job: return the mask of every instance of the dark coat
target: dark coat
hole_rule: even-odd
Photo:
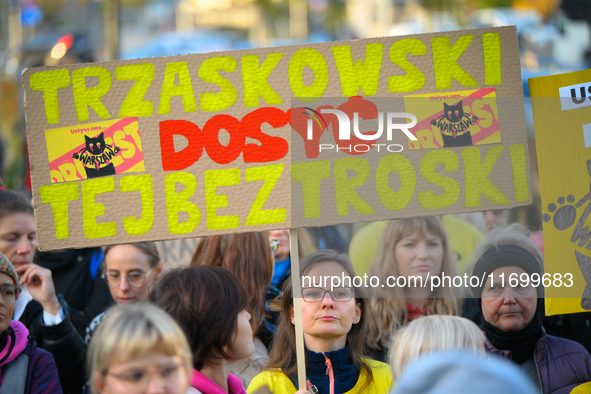
[[[39,348],[34,344],[30,355],[25,392],[27,394],[58,394],[63,392],[58,377],[58,372],[52,356],[49,352]]]
[[[591,381],[591,357],[583,346],[573,341],[549,335],[548,336],[542,327],[542,335],[536,343],[534,353],[536,366],[544,394],[569,394],[574,387]],[[501,356],[505,358],[510,358],[510,351],[496,349],[488,339],[485,344],[487,351]]]
[[[106,283],[101,277],[100,265],[103,259],[101,248],[86,248],[82,249],[72,249],[55,252],[36,252],[34,263],[51,270],[56,293],[62,294],[68,305],[68,313],[73,324],[79,334],[83,337],[86,329],[94,317],[105,311],[109,307],[114,304],[109,288]]]
[[[35,339],[39,347],[51,353],[55,362],[64,393],[80,393],[82,385],[85,383],[84,374],[84,363],[86,355],[86,345],[74,327],[68,313],[68,306],[62,296],[58,295],[65,317],[63,321],[57,325],[49,326],[44,325],[42,321],[43,313],[43,309],[39,303],[33,300],[28,303],[20,319],[19,320],[26,326],[30,333]]]

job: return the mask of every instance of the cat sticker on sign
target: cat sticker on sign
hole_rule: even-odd
[[[478,116],[464,113],[463,101],[459,101],[456,105],[449,105],[443,102],[444,112],[443,114],[431,120],[430,124],[437,127],[441,132],[444,144],[443,147],[464,146],[469,146],[473,145],[472,137],[470,131],[470,126],[478,121]]]
[[[497,108],[496,93],[494,88],[442,93],[405,96],[405,103],[406,111],[415,115],[418,119],[416,126],[408,129],[418,140],[408,140],[410,149],[447,148],[497,143],[501,142]]]
[[[73,154],[73,158],[82,162],[84,165],[87,177],[92,178],[116,174],[115,168],[112,161],[113,157],[122,150],[118,147],[114,147],[105,143],[104,135],[101,131],[100,136],[93,138],[85,135],[85,147]]]
[[[53,183],[70,181],[101,177],[124,173],[145,171],[143,152],[137,118],[126,118],[48,130],[45,131],[51,179]]]

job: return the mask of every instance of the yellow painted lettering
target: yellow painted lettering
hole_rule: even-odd
[[[292,182],[301,182],[304,213],[305,219],[320,218],[320,188],[322,179],[328,179],[331,174],[331,162],[328,160],[320,161],[295,163],[291,165],[291,176]]]
[[[154,219],[154,197],[152,177],[150,174],[145,174],[141,175],[125,176],[120,179],[120,191],[125,193],[139,190],[142,208],[140,217],[124,217],[123,220],[124,229],[128,234],[136,236],[145,234],[153,227]]]
[[[493,146],[489,148],[483,161],[481,161],[481,155],[479,147],[462,148],[462,156],[464,163],[465,185],[465,207],[479,207],[482,205],[481,198],[481,194],[488,198],[494,205],[511,204],[507,198],[488,178],[497,160],[503,151],[504,146]]]
[[[519,203],[529,201],[530,199],[527,175],[527,163],[524,144],[515,144],[510,146],[510,152],[512,167],[513,182],[515,195],[515,202]]]
[[[413,196],[417,185],[417,180],[415,171],[410,161],[402,155],[394,154],[389,154],[381,159],[376,170],[376,186],[379,198],[386,208],[394,211],[402,209],[409,203]],[[389,177],[392,172],[397,173],[400,180],[400,186],[396,192],[389,186]]]
[[[79,121],[87,121],[89,118],[89,108],[90,106],[101,119],[110,119],[110,114],[100,99],[110,91],[112,82],[112,77],[110,72],[106,69],[102,67],[87,67],[72,71],[72,80],[74,100],[77,116]],[[88,77],[93,78],[98,78],[98,83],[91,88],[87,88],[86,82]]]
[[[171,98],[179,95],[182,99],[183,107],[185,112],[193,112],[197,111],[197,106],[187,62],[176,62],[172,63],[167,63],[161,90],[158,112],[160,114],[170,114]],[[178,75],[179,84],[175,86],[175,82]]]
[[[242,76],[244,93],[244,107],[260,107],[259,95],[269,105],[278,105],[283,103],[282,99],[270,85],[267,80],[274,69],[284,55],[283,53],[270,53],[259,68],[259,57],[256,55],[245,55],[241,57]]]
[[[482,35],[482,39],[485,74],[485,85],[501,85],[501,45],[499,33],[486,33]]]
[[[217,187],[226,186],[232,186],[240,184],[240,168],[233,168],[231,169],[225,169],[206,171],[204,173],[204,179],[207,219],[207,227],[211,230],[221,230],[238,228],[240,225],[240,219],[238,215],[217,215],[217,208],[228,207],[228,199],[226,195],[221,194],[217,194]]]
[[[143,117],[152,116],[154,111],[154,106],[153,101],[143,99],[155,76],[155,69],[153,63],[142,63],[120,66],[116,68],[115,73],[116,79],[120,81],[134,80],[136,81],[132,86],[122,104],[118,115],[120,118],[129,117]]]
[[[188,200],[195,192],[197,185],[197,181],[194,175],[186,172],[173,172],[171,173],[166,173],[164,177],[165,196],[168,227],[170,234],[186,234],[191,232],[196,229],[200,222],[201,218],[201,213],[197,205]],[[184,188],[181,192],[176,192],[177,184],[181,184]],[[187,217],[186,220],[181,221],[180,213],[185,213]]]
[[[371,43],[366,46],[365,60],[359,59],[354,63],[350,45],[334,46],[331,48],[340,78],[343,97],[359,96],[359,89],[361,88],[363,97],[377,94],[384,47],[383,43]]]
[[[433,53],[433,57],[436,85],[438,90],[451,88],[452,78],[456,79],[463,87],[477,87],[479,83],[456,63],[459,58],[469,46],[474,38],[474,35],[461,35],[451,47],[450,45],[450,36],[431,38]]]
[[[288,75],[290,86],[294,96],[305,102],[313,101],[317,98],[322,96],[328,84],[329,76],[326,61],[323,56],[318,50],[311,48],[301,48],[291,57],[288,69]],[[310,86],[304,84],[303,78],[303,74],[305,67],[309,67],[314,72],[314,81]]]
[[[79,199],[79,188],[78,183],[62,183],[43,186],[39,188],[42,203],[45,204],[50,203],[53,211],[55,232],[56,239],[66,239],[69,237],[68,204],[69,201],[74,201]]]
[[[421,89],[425,84],[426,81],[424,73],[406,59],[409,53],[414,56],[422,56],[428,51],[427,47],[422,40],[411,38],[407,38],[396,42],[390,47],[389,54],[390,60],[395,64],[399,66],[406,72],[406,76],[390,76],[388,79],[388,88],[391,93],[401,93],[412,92]]]
[[[450,206],[458,201],[460,194],[460,187],[457,181],[451,178],[439,174],[436,170],[439,163],[443,163],[445,172],[450,172],[458,170],[459,166],[459,159],[455,152],[445,149],[438,149],[426,153],[421,160],[420,165],[420,172],[425,180],[444,189],[442,194],[437,195],[432,191],[423,191],[418,193],[418,200],[422,207],[426,209],[438,209]]]
[[[43,95],[46,118],[48,124],[55,124],[59,123],[59,115],[58,90],[68,87],[71,83],[70,75],[68,69],[57,69],[59,70],[54,70],[38,72],[30,76],[30,89],[37,91],[42,91]]]
[[[286,209],[282,208],[262,210],[270,194],[277,183],[282,173],[285,166],[281,164],[249,168],[245,169],[245,179],[247,182],[264,181],[252,205],[245,223],[247,226],[284,223],[286,220]]]
[[[222,90],[218,93],[214,93],[208,92],[200,94],[200,104],[201,110],[209,112],[221,111],[230,107],[238,100],[238,92],[231,82],[220,75],[220,70],[226,72],[233,72],[237,70],[237,60],[230,56],[220,56],[207,59],[201,65],[199,69],[199,76],[205,82],[216,84]]]
[[[334,167],[335,192],[337,209],[339,216],[349,216],[349,203],[361,214],[373,214],[375,213],[371,206],[358,195],[354,188],[359,187],[365,183],[371,174],[371,170],[369,162],[362,158],[344,158],[335,160]],[[347,172],[349,169],[354,170],[356,175],[349,179]]]
[[[115,191],[115,181],[114,177],[105,177],[101,178],[87,179],[81,183],[83,212],[83,227],[86,238],[92,239],[97,238],[112,237],[116,235],[116,229],[117,225],[115,222],[101,223],[97,223],[96,218],[105,214],[105,206],[101,203],[96,203],[95,197],[100,194],[109,193]]]

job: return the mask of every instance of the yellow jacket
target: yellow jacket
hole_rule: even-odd
[[[392,380],[390,368],[387,364],[375,360],[367,359],[363,360],[372,368],[373,379],[370,385],[366,386],[368,378],[365,373],[361,373],[357,382],[353,389],[345,393],[334,393],[337,394],[354,394],[358,393],[371,394],[387,394],[391,388]],[[248,387],[247,392],[251,394],[263,386],[267,386],[273,394],[294,394],[297,390],[289,378],[278,369],[277,371],[264,371],[255,376]],[[329,393],[319,393],[323,394]]]

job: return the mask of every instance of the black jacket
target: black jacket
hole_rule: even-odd
[[[71,321],[80,335],[84,337],[86,328],[91,322],[93,318],[103,312],[114,303],[108,287],[105,281],[101,279],[101,270],[97,268],[102,261],[102,253],[101,248],[70,249],[54,252],[36,252],[34,263],[51,270],[56,293],[62,294],[68,305],[68,311]]]
[[[34,336],[39,347],[51,353],[54,358],[62,388],[64,393],[80,393],[82,387],[85,382],[84,373],[84,363],[86,355],[86,345],[74,327],[68,313],[69,308],[62,295],[58,293],[58,298],[64,312],[65,318],[61,323],[51,326],[47,326],[43,324],[43,308],[39,302],[32,300],[27,304],[23,313],[19,320],[27,327],[31,335]]]

